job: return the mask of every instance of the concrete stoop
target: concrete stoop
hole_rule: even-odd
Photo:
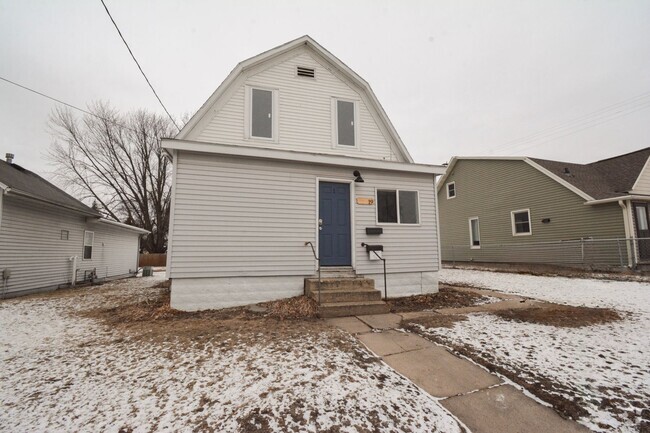
[[[320,289],[320,297],[319,316],[325,318],[366,315],[381,314],[389,312],[390,306],[381,300],[381,291],[374,289],[374,280],[357,277],[345,277],[333,278],[321,278]],[[318,278],[305,278],[305,294],[318,302],[319,298],[319,283]]]

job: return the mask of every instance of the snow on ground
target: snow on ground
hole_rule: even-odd
[[[458,423],[435,400],[375,358],[353,339],[339,331],[326,329],[268,343],[263,337],[238,341],[235,334],[228,338],[149,340],[133,338],[128,334],[109,328],[92,319],[72,314],[98,305],[113,306],[132,301],[154,295],[161,290],[147,287],[159,281],[154,277],[132,279],[106,287],[71,290],[61,295],[49,295],[10,300],[0,303],[0,393],[0,431],[132,431],[136,432],[163,431],[301,431],[396,431],[459,432]]]
[[[533,381],[536,375],[550,379],[561,386],[559,392],[570,399],[576,397],[582,400],[581,404],[590,414],[579,421],[596,431],[637,432],[642,422],[641,413],[645,408],[647,418],[650,408],[650,285],[642,282],[629,282],[537,276],[469,270],[442,269],[440,281],[451,284],[476,286],[574,306],[607,307],[626,313],[623,321],[600,325],[577,328],[564,328],[528,323],[508,321],[487,313],[469,315],[466,321],[458,322],[451,328],[436,328],[425,331],[453,344],[468,345],[480,358],[496,360],[496,363]]]

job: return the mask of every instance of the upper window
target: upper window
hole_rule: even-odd
[[[528,235],[532,234],[530,214],[530,209],[511,211],[511,216],[512,230],[513,236]]]
[[[251,137],[264,138],[273,138],[273,91],[253,88],[251,91],[251,127],[250,132]]]
[[[480,249],[480,237],[479,218],[475,217],[469,219],[470,231],[470,245],[472,249]]]
[[[447,198],[450,199],[456,197],[456,195],[455,182],[451,182],[446,184],[447,192]]]
[[[84,231],[83,258],[84,260],[88,259],[92,259],[92,255],[94,239],[94,232],[88,231]]]
[[[347,146],[356,146],[355,103],[350,101],[336,100],[336,110],[337,140],[335,144]]]
[[[411,224],[419,224],[419,196],[417,191],[393,190],[377,190],[377,223],[384,223]]]

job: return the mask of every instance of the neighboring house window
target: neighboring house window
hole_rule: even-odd
[[[646,207],[644,206],[637,206],[636,208],[635,206],[636,214],[637,228],[639,231],[643,231],[648,230],[648,221],[646,213]]]
[[[253,88],[251,90],[251,136],[259,138],[273,138],[273,91]]]
[[[61,230],[61,235],[60,239],[63,240],[69,240],[69,231],[67,230]]]
[[[94,232],[89,231],[85,231],[84,234],[83,257],[84,260],[91,259],[92,259],[92,255],[94,239]]]
[[[469,219],[470,233],[470,245],[472,249],[480,249],[480,238],[479,217],[474,217]]]
[[[356,108],[354,102],[341,100],[336,100],[335,108],[336,112],[336,144],[338,145],[356,147]]]
[[[528,235],[532,234],[530,219],[530,209],[511,211],[511,216],[512,230],[513,236]]]
[[[455,182],[451,182],[446,184],[447,190],[447,198],[450,199],[456,197],[456,195]]]
[[[384,223],[409,224],[419,224],[419,196],[418,191],[394,190],[377,190],[377,223]]]

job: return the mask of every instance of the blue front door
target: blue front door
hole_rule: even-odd
[[[321,266],[351,266],[351,237],[350,214],[350,185],[346,183],[319,182],[319,216],[320,220],[319,241],[319,254]]]

